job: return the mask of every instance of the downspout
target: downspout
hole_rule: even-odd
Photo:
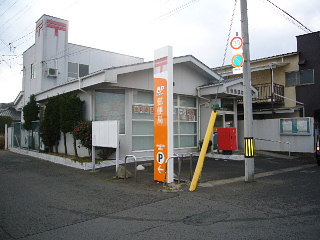
[[[78,84],[79,82],[78,90],[79,90],[85,93],[89,94],[89,93],[82,89],[81,86],[81,82],[82,82],[80,77],[78,77]]]
[[[273,119],[275,114],[274,109],[274,70],[273,63],[269,63],[269,64],[271,71],[271,103],[272,117]]]

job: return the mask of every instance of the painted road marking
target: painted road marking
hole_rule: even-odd
[[[283,169],[276,170],[262,173],[255,174],[254,177],[256,179],[283,173],[288,172],[304,169],[308,168],[315,167],[318,165],[316,164],[310,164],[306,165],[294,167]],[[232,178],[223,180],[211,181],[199,184],[200,187],[212,187],[226,184],[238,182],[242,182],[246,179],[245,178],[243,175],[242,177]]]

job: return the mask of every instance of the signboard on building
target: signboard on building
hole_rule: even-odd
[[[164,182],[173,182],[173,159],[169,157],[173,156],[173,84],[173,68],[172,47],[167,46],[154,51],[155,58],[154,65],[154,110],[153,108],[154,116],[154,180]]]

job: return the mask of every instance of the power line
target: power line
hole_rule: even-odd
[[[14,23],[18,21],[21,17],[35,5],[36,1],[35,0],[33,1],[29,4],[28,4],[24,7],[18,12],[9,19],[3,24],[2,23],[1,27],[8,23],[10,21],[14,18],[16,19],[15,20],[12,24],[11,23],[4,31],[3,30],[0,34],[2,34],[8,30],[12,25]],[[15,17],[22,12],[23,11],[24,11],[20,16],[16,18]],[[29,7],[29,8],[26,7],[30,6]]]
[[[229,45],[231,32],[233,24],[234,17],[237,3],[237,0],[235,0],[233,11],[231,19],[231,21],[228,34],[227,40],[225,48],[224,55],[223,59],[222,66],[224,66],[226,58],[227,52]]]
[[[292,23],[296,26],[303,30],[304,32],[308,33],[312,33],[313,31],[309,29],[309,28],[304,25],[290,14],[275,4],[269,0],[264,0],[266,1],[272,5],[276,10],[280,12],[281,15],[285,17],[288,21]]]
[[[35,32],[35,30],[32,31],[27,34],[23,36],[18,39],[12,41],[11,44],[22,39],[31,34]],[[21,44],[20,43],[20,45],[21,45]]]
[[[164,14],[159,17],[155,19],[155,21],[162,20],[163,20],[179,12],[193,4],[199,1],[200,0],[192,0],[188,2],[182,5],[181,5],[178,7],[165,14]]]
[[[19,0],[16,0],[7,10],[3,12],[0,16],[1,17],[13,7]]]
[[[1,6],[6,0],[3,0],[0,5]]]

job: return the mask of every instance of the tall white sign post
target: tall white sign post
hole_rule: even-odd
[[[154,51],[154,56],[154,126],[154,180],[168,183],[173,182],[174,167],[173,163],[174,161],[172,157],[173,155],[173,67],[172,46],[167,46]]]

